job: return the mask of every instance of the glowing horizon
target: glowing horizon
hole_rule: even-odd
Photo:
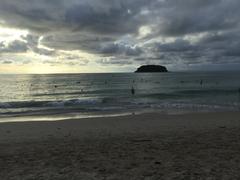
[[[55,73],[108,72],[130,72],[137,67],[144,64],[158,64],[166,66],[174,70],[198,70],[208,68],[213,70],[236,69],[240,70],[239,37],[239,13],[236,9],[240,4],[234,0],[208,3],[210,2],[201,3],[197,1],[190,3],[184,0],[181,5],[175,0],[171,0],[171,2],[150,0],[150,1],[124,0],[119,4],[115,1],[106,4],[105,0],[86,2],[80,2],[73,0],[67,2],[63,0],[53,3],[46,1],[34,1],[30,4],[24,1],[13,0],[0,2],[0,73]],[[231,16],[223,13],[224,12],[232,12]],[[207,17],[217,17],[212,19]]]

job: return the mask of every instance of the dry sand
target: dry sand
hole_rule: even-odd
[[[209,113],[174,115],[166,115],[155,113],[117,117],[84,119],[49,122],[34,122],[0,123],[0,180],[53,180],[57,179],[68,180],[101,180],[105,179],[110,180],[135,180],[147,179],[151,180],[168,179],[240,179],[240,112],[224,112],[220,113]]]

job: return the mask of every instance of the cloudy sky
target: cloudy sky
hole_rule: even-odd
[[[158,64],[165,65],[172,70],[240,70],[240,0],[234,0],[0,0],[0,73],[47,73],[98,72],[123,72],[132,71],[138,66],[144,64]]]

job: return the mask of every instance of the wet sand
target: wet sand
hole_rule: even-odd
[[[120,179],[134,179],[132,180],[146,179],[240,179],[240,112],[224,112],[220,113],[207,113],[176,115],[167,115],[155,113],[117,117],[84,119],[47,122],[34,122],[0,123],[0,180],[39,179],[47,180],[62,179],[81,179],[86,180],[90,179],[94,180],[109,179],[115,180]]]

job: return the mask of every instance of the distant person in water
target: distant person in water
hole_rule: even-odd
[[[238,101],[239,111],[240,109],[240,87],[238,90]]]
[[[135,90],[133,86],[132,86],[131,90],[131,94],[134,95],[135,94]]]
[[[203,81],[203,80],[200,80],[200,84],[202,87]]]

